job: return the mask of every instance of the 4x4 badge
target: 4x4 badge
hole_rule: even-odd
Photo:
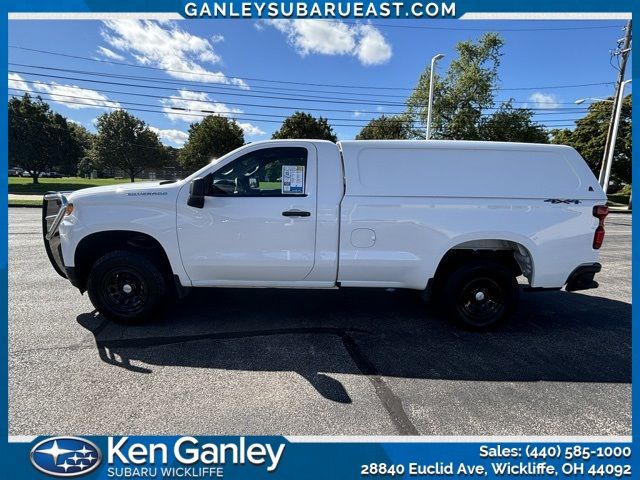
[[[581,202],[580,200],[574,199],[546,199],[545,202],[548,202],[554,204],[580,204]]]

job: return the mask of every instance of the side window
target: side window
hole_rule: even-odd
[[[274,147],[257,150],[246,154],[219,169],[213,173],[210,195],[215,196],[281,196],[305,194],[305,187],[307,168],[307,149],[302,147]]]

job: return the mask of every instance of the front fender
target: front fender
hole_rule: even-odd
[[[175,199],[171,202],[150,202],[134,206],[129,205],[125,206],[81,203],[75,207],[72,215],[64,219],[59,228],[63,260],[66,267],[75,267],[75,253],[79,244],[83,239],[92,234],[111,231],[128,231],[146,234],[158,241],[164,250],[169,261],[173,274],[178,276],[182,285],[187,286],[192,285],[181,263],[177,241],[175,203]]]

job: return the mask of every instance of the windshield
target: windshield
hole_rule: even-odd
[[[184,182],[188,182],[198,177],[204,176],[208,171],[211,167],[223,161],[231,155],[238,151],[247,147],[254,144],[249,143],[230,152],[216,159],[214,159],[208,164],[195,172],[184,179]]]

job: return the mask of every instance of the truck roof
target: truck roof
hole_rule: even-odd
[[[565,145],[512,142],[478,141],[456,140],[346,140],[337,142],[340,147],[363,148],[408,148],[412,149],[419,148],[448,148],[482,150],[484,149],[495,150],[556,150],[572,149]]]

